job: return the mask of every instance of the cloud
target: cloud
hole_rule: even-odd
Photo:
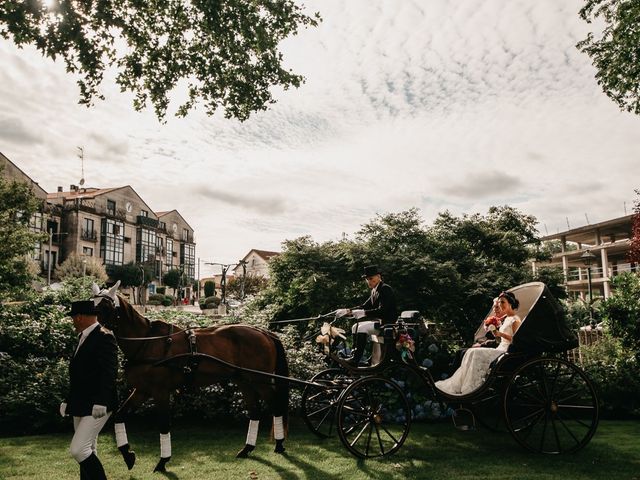
[[[448,185],[441,188],[441,193],[452,197],[477,199],[502,197],[520,191],[524,183],[520,178],[502,171],[495,170],[488,172],[467,172],[462,179],[458,180],[454,179]]]
[[[240,207],[267,215],[276,215],[281,214],[288,210],[285,199],[278,196],[258,196],[249,194],[244,191],[237,193],[232,193],[228,191],[217,190],[208,186],[201,186],[194,189],[197,194],[207,199],[222,203],[236,207]]]
[[[27,144],[42,143],[43,140],[41,135],[26,127],[23,121],[18,118],[0,118],[0,139],[5,140],[3,141],[19,144]]]

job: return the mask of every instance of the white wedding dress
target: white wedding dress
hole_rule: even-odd
[[[482,347],[470,348],[465,352],[461,365],[450,378],[435,383],[436,387],[443,392],[453,395],[465,395],[477,389],[484,383],[489,371],[489,367],[492,362],[501,355],[506,352],[512,341],[502,338],[497,348],[486,348]],[[504,319],[499,331],[513,336],[513,323],[520,318],[516,316],[511,316]]]

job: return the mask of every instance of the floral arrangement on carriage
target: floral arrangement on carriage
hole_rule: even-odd
[[[402,360],[409,360],[413,359],[413,354],[415,351],[415,343],[411,336],[407,333],[401,333],[398,337],[396,344],[396,349],[400,352]]]

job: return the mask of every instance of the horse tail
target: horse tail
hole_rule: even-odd
[[[274,416],[282,416],[285,432],[287,431],[289,404],[289,382],[286,380],[275,378],[275,399]],[[280,339],[275,336],[272,336],[276,350],[276,365],[275,374],[280,376],[287,377],[289,376],[289,368],[285,350]]]

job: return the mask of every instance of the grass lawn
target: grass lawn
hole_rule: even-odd
[[[640,421],[603,421],[590,444],[578,454],[563,456],[541,456],[523,451],[508,434],[491,433],[484,430],[470,432],[458,431],[450,423],[414,424],[406,443],[396,455],[387,459],[360,461],[348,454],[338,439],[318,440],[299,420],[291,423],[286,455],[272,453],[273,446],[264,425],[256,449],[249,460],[237,460],[234,456],[244,443],[246,432],[244,425],[225,426],[215,425],[175,425],[172,431],[173,455],[166,474],[152,474],[159,452],[158,435],[148,427],[131,425],[128,429],[129,439],[138,456],[138,463],[129,473],[116,448],[110,423],[106,433],[100,436],[98,449],[109,478],[130,480],[159,479],[280,479],[290,480],[315,479],[430,479],[550,479],[577,480],[581,479],[640,480]],[[68,443],[71,437],[71,433],[36,436],[0,438],[0,480],[30,479],[58,480],[79,478],[77,465],[68,455]]]

